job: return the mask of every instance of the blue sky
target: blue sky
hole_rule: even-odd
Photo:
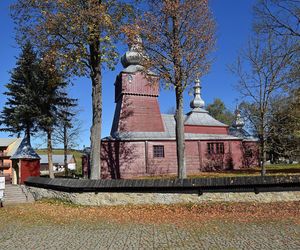
[[[225,105],[233,111],[239,99],[239,93],[234,89],[234,84],[238,81],[228,70],[228,65],[232,64],[236,59],[239,50],[243,48],[247,43],[252,31],[252,10],[255,0],[211,0],[210,5],[217,24],[217,43],[216,50],[213,55],[215,60],[208,75],[201,79],[202,85],[202,97],[207,104],[213,102],[214,98],[219,98],[223,100]],[[14,26],[9,13],[9,5],[15,1],[9,0],[2,0],[0,3],[0,66],[0,110],[2,110],[6,97],[2,94],[5,90],[4,85],[9,82],[9,71],[15,67],[16,58],[20,52],[18,47],[14,39]],[[79,142],[79,149],[84,145],[89,147],[89,134],[91,123],[91,84],[89,79],[83,78],[73,80],[74,85],[69,87],[69,92],[72,97],[78,99],[79,103],[79,107],[81,111],[78,118],[82,121],[82,131]],[[103,75],[103,110],[102,137],[109,135],[113,117],[115,105],[114,100],[114,84],[115,78],[122,68],[122,66],[119,62],[115,71],[105,71]],[[160,107],[162,113],[166,112],[171,108],[175,106],[175,101],[174,92],[162,89],[159,97]],[[185,112],[189,112],[189,103],[192,97],[185,93]],[[124,53],[126,46],[120,47],[120,56]],[[0,131],[0,137],[6,137],[10,135]],[[33,146],[39,145],[40,141],[36,139],[33,143]]]

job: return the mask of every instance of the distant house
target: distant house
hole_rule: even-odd
[[[22,138],[0,138],[0,176],[5,176],[6,180],[10,182],[13,177],[13,173],[12,162],[10,158],[12,156],[13,156],[19,147],[22,141]]]
[[[54,171],[56,172],[60,172],[64,171],[64,155],[54,155],[52,156]],[[41,167],[41,174],[48,174],[49,169],[48,162],[48,155],[43,155],[41,154],[39,155],[41,159],[40,161]],[[67,157],[68,169],[71,170],[75,170],[76,168],[76,161],[74,155],[70,154],[68,154]]]

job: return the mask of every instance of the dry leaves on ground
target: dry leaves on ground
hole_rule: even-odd
[[[66,224],[75,222],[92,224],[102,221],[125,223],[138,223],[173,224],[186,226],[192,223],[199,223],[207,221],[220,220],[238,222],[267,221],[290,220],[300,224],[300,202],[262,203],[217,203],[189,204],[167,205],[142,205],[113,206],[92,207],[78,206],[64,203],[51,200],[53,201],[43,201],[32,204],[26,205],[8,206],[0,209],[0,220],[15,219],[25,222],[32,223],[49,223]]]

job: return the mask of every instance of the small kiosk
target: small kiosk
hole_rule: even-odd
[[[12,180],[12,184],[24,184],[24,181],[30,176],[40,176],[40,158],[39,156],[34,150],[31,146],[29,141],[27,137],[25,137],[22,141],[19,147],[15,153],[10,159],[12,160],[13,173]]]

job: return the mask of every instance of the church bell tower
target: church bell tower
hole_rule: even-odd
[[[121,61],[124,68],[117,77],[115,83],[115,100],[116,106],[113,123],[110,136],[115,137],[120,133],[133,132],[164,132],[164,128],[158,102],[159,90],[159,80],[157,76],[151,72],[144,73],[143,60],[145,57],[140,45],[142,41],[139,37],[134,44],[129,44],[129,50],[122,56]]]

